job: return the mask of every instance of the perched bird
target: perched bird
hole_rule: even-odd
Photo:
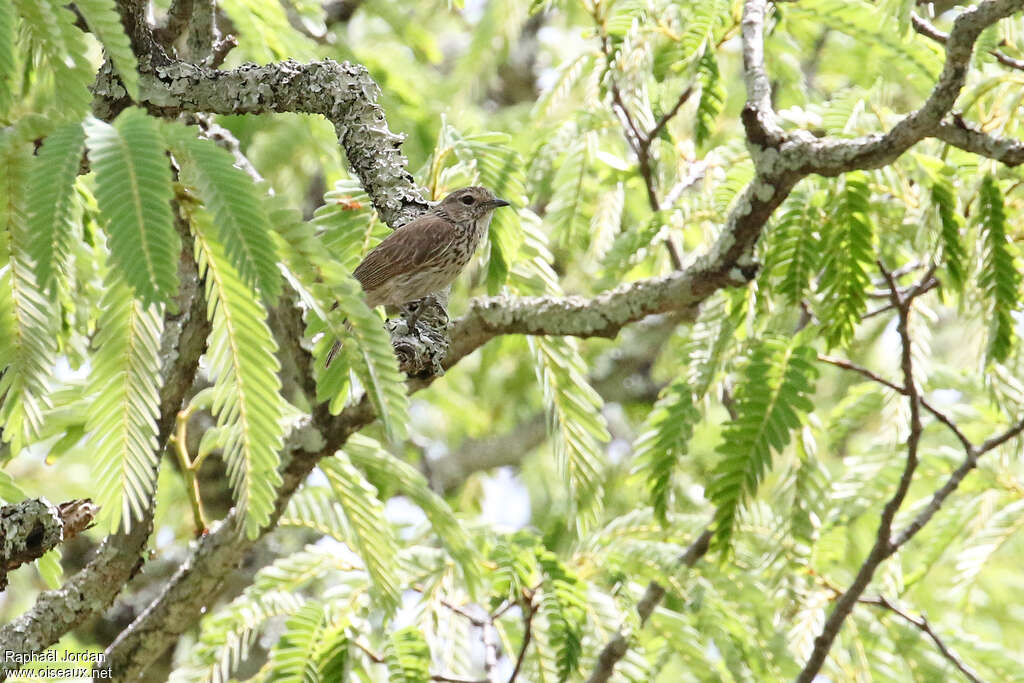
[[[507,201],[497,198],[489,189],[479,186],[470,186],[453,191],[426,213],[396,230],[369,252],[353,273],[365,292],[367,304],[372,308],[380,305],[399,306],[424,298],[450,285],[470,260],[488,228],[494,209],[510,205]],[[326,365],[330,364],[342,344],[337,340],[327,357]]]

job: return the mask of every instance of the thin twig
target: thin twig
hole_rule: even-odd
[[[943,44],[947,43],[948,35],[914,12],[911,16],[912,26],[916,32],[937,42]],[[999,50],[993,49],[988,51],[997,61],[1004,65],[1013,69],[1024,71],[1024,60],[1015,59],[1007,55]]]
[[[974,683],[982,683],[982,679],[958,657],[952,651],[935,632],[923,614],[919,617],[915,617],[903,611],[883,596],[879,595],[875,597],[858,599],[859,603],[880,607],[893,613],[920,630],[932,640],[944,658],[952,664],[967,678]]]
[[[534,608],[533,604],[534,592],[530,592],[522,606],[523,613],[524,633],[522,643],[517,657],[515,666],[507,683],[514,683],[521,670],[525,660],[525,656],[532,637],[532,622],[534,614]]]
[[[902,393],[907,397],[910,409],[910,433],[907,440],[907,452],[905,464],[896,490],[883,508],[877,530],[874,544],[851,585],[840,596],[815,641],[813,650],[807,662],[796,679],[798,683],[811,683],[817,676],[844,622],[869,584],[878,566],[895,552],[897,547],[892,539],[892,525],[896,514],[905,500],[918,464],[918,449],[923,429],[920,412],[921,402],[913,372],[912,346],[909,329],[909,317],[914,296],[901,296],[900,289],[893,274],[879,261],[878,266],[890,288],[891,302],[898,312],[897,330],[901,341],[901,368],[903,376]]]
[[[594,671],[588,680],[588,683],[607,683],[613,674],[615,666],[626,654],[628,647],[627,634],[621,628],[608,642],[601,651]],[[704,530],[678,558],[678,564],[691,569],[708,551],[713,533],[709,527]],[[637,606],[637,611],[643,626],[665,595],[665,589],[655,581],[651,581]]]
[[[845,359],[819,354],[817,360],[861,375],[905,396],[903,388],[865,368]],[[951,431],[967,452],[971,451],[974,447],[952,419],[944,413],[936,408],[933,404],[921,396],[921,406]]]
[[[644,182],[649,205],[653,212],[659,212],[663,206],[658,196],[654,168],[652,163],[651,148],[660,133],[682,107],[692,94],[693,88],[689,86],[683,90],[672,107],[659,118],[650,130],[643,131],[625,103],[620,87],[613,73],[611,43],[596,4],[591,7],[591,15],[599,31],[601,48],[607,71],[613,111],[620,120],[626,141],[637,159],[640,174]],[[672,236],[668,235],[665,240],[665,245],[674,269],[679,271],[683,266],[681,251]]]

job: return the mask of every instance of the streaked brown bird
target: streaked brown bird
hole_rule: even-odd
[[[450,285],[468,263],[488,228],[494,209],[510,205],[507,201],[495,197],[492,191],[482,186],[470,186],[453,191],[426,213],[396,230],[369,252],[353,273],[365,292],[367,304],[372,308],[380,305],[399,306],[424,298]],[[330,364],[341,347],[341,342],[337,340],[327,356],[326,365]]]

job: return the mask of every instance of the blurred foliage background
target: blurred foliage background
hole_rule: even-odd
[[[779,209],[757,247],[762,269],[751,285],[716,293],[693,322],[668,314],[627,327],[614,339],[497,338],[409,400],[404,441],[373,424],[318,471],[232,580],[223,597],[154,672],[152,680],[395,680],[508,680],[522,657],[521,681],[585,680],[602,648],[621,627],[632,633],[615,681],[784,680],[798,674],[837,594],[849,585],[874,541],[879,513],[903,470],[909,421],[907,402],[896,391],[818,359],[840,356],[898,383],[900,340],[876,258],[909,282],[935,263],[938,285],[915,301],[910,330],[920,391],[977,444],[1020,419],[1024,402],[1020,373],[1021,172],[930,139],[884,168],[833,178],[807,177]],[[745,99],[738,34],[742,2],[642,0],[408,2],[375,0],[227,0],[217,3],[220,29],[239,38],[224,65],[330,58],[364,64],[381,88],[380,102],[430,200],[469,183],[485,183],[518,208],[495,220],[489,242],[454,288],[449,310],[457,317],[473,297],[488,294],[590,295],[692,263],[721,233],[736,196],[753,175],[739,117]],[[868,591],[927,619],[944,642],[984,680],[1020,680],[1024,669],[1024,614],[1018,600],[1024,512],[1020,442],[1016,437],[987,455],[919,535],[880,568]],[[912,1],[804,0],[775,6],[765,41],[775,104],[786,127],[846,138],[883,131],[926,98],[943,64],[942,46],[911,29]],[[93,175],[76,181],[74,269],[56,302],[61,324],[42,426],[20,439],[6,429],[0,497],[96,498],[95,453],[82,412],[107,267]],[[316,116],[218,117],[282,204],[300,214],[337,261],[348,266],[388,232],[348,171],[332,125]],[[962,676],[921,629],[880,605],[858,604],[830,653],[827,680],[935,681]],[[61,641],[67,648],[102,649],[141,610],[188,550],[194,527],[180,467],[165,459],[159,478],[153,558],[116,608]],[[1020,138],[1021,73],[997,63],[990,50],[1020,59],[1021,18],[1013,16],[984,31],[957,112],[989,133]],[[17,35],[2,119],[9,132],[56,98],[47,64],[53,46],[33,33],[24,2],[2,27]],[[0,601],[0,621],[8,622],[78,565],[108,529],[102,525],[55,557],[16,573]],[[964,457],[955,435],[932,419],[923,433],[918,471],[896,528],[910,522]],[[221,518],[233,501],[220,458],[210,457],[199,473],[209,517]],[[189,451],[215,426],[208,395],[193,400]],[[342,408],[359,383],[321,373],[323,396]],[[679,563],[680,554],[713,522],[711,553],[692,568]],[[643,628],[635,606],[651,580],[668,590]],[[81,57],[96,68],[102,53],[89,33]],[[931,20],[946,30],[957,10],[938,5]],[[199,390],[218,376],[206,361]],[[631,126],[654,135],[630,144]],[[69,12],[49,0],[38,4],[57,15]]]

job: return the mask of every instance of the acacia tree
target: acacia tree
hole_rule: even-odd
[[[47,648],[104,653],[96,665],[117,680],[209,679],[467,681],[788,679],[1012,679],[1021,671],[1024,631],[1011,609],[1020,524],[1019,435],[1024,428],[1015,314],[1022,308],[1014,224],[1019,203],[1020,0],[986,0],[964,8],[950,3],[803,1],[799,3],[633,1],[441,3],[82,0],[0,2],[0,216],[4,233],[0,292],[1,498],[3,609],[4,676]],[[386,322],[366,306],[350,273],[368,247],[457,186],[483,183],[517,207],[495,217],[486,248],[442,309],[411,330],[404,312]],[[480,512],[509,505],[510,489],[532,509],[513,531]],[[488,470],[511,465],[518,483],[495,486]],[[345,340],[339,361],[323,367],[334,338]]]

